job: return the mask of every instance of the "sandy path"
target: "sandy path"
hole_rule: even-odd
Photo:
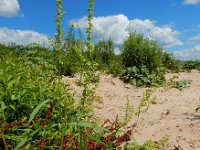
[[[192,71],[191,73],[187,73],[183,72],[178,74],[170,74],[166,75],[167,79],[174,75],[178,75],[180,80],[192,80],[191,87],[184,89],[180,91],[176,89],[157,88],[154,94],[156,104],[152,104],[146,113],[141,114],[139,118],[133,118],[130,122],[130,124],[137,123],[133,137],[135,139],[140,143],[142,143],[147,140],[159,140],[166,136],[169,136],[169,141],[163,149],[168,150],[172,149],[174,145],[179,145],[185,150],[200,150],[200,113],[195,112],[195,108],[200,104],[200,73],[197,71]],[[97,88],[96,95],[102,98],[101,102],[96,102],[94,105],[94,110],[95,114],[99,119],[104,120],[108,118],[113,120],[118,113],[120,118],[123,118],[125,109],[126,97],[128,96],[129,100],[132,105],[137,106],[144,93],[146,89],[144,88],[137,88],[131,85],[125,84],[120,80],[111,76],[102,75],[100,78],[100,82]],[[79,88],[73,87],[75,89],[80,90]]]

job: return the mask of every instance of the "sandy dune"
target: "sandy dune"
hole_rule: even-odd
[[[171,88],[157,88],[154,93],[155,99],[155,104],[152,104],[146,113],[141,114],[139,118],[135,117],[130,121],[130,124],[137,123],[133,137],[133,139],[136,139],[140,144],[147,140],[159,140],[166,136],[169,136],[169,141],[163,149],[168,150],[172,149],[174,145],[180,145],[182,149],[187,150],[200,150],[200,112],[195,112],[195,108],[200,104],[200,73],[194,70],[190,73],[182,72],[178,74],[168,74],[166,76],[167,79],[171,78],[174,75],[178,75],[180,80],[192,80],[191,86],[180,91],[177,89]],[[113,120],[118,113],[119,118],[123,119],[124,115],[125,106],[127,97],[129,98],[131,104],[136,107],[139,103],[142,98],[143,94],[146,90],[146,88],[137,88],[129,84],[125,84],[120,80],[109,75],[101,75],[99,84],[97,89],[96,94],[101,99],[99,102],[95,102],[94,107],[94,112],[97,118],[101,120],[109,119]],[[75,85],[71,84],[72,88],[79,93],[81,89]],[[70,79],[70,82],[73,83],[74,79]],[[65,78],[65,80],[69,81],[69,78]]]

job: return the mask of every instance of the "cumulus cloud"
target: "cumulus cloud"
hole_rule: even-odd
[[[200,3],[200,0],[184,0],[183,3],[189,5],[194,5]]]
[[[175,51],[173,52],[175,56],[179,59],[184,60],[200,60],[200,45],[197,45],[191,48],[179,51]]]
[[[12,17],[17,15],[20,9],[20,7],[18,1],[19,0],[0,0],[0,16],[7,17]]]
[[[150,19],[142,20],[139,19],[129,20],[127,16],[120,14],[118,15],[102,17],[94,17],[93,20],[93,35],[95,39],[96,40],[112,38],[114,42],[114,44],[118,46],[122,44],[124,39],[128,36],[129,31],[135,31],[138,33],[144,34],[147,37],[153,40],[156,40],[159,44],[165,48],[171,47],[179,45],[183,45],[181,41],[177,39],[177,35],[180,33],[176,31],[174,31],[169,27],[164,26],[166,27],[157,26],[155,21],[149,20]],[[87,22],[85,17],[80,19],[70,21],[77,25],[82,29],[86,29],[87,27]]]
[[[155,40],[162,46],[166,48],[175,46],[180,45],[182,45],[182,42],[176,38],[179,33],[180,32],[174,31],[169,27],[162,27],[156,26],[155,22],[147,19],[145,20],[133,19],[135,20],[130,21],[128,27],[128,28],[130,31],[134,31],[134,30],[138,32],[139,33],[141,33],[153,40]]]
[[[34,31],[28,30],[14,30],[6,28],[0,28],[0,43],[5,43],[5,44],[14,42],[15,43],[18,45],[26,45],[31,43],[35,43],[38,42],[42,44],[48,45],[48,39],[47,35],[39,33]]]

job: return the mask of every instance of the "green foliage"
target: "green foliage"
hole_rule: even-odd
[[[178,60],[175,59],[172,54],[165,53],[163,59],[163,63],[166,68],[172,72],[179,73],[177,72],[184,71],[191,72],[191,70],[195,69],[200,71],[200,61],[198,60],[193,61],[193,60],[184,61]]]
[[[83,52],[83,41],[82,43],[81,39],[77,39],[75,38],[75,34],[74,25],[72,24],[69,25],[69,31],[67,37],[64,37],[64,33],[65,33],[62,29],[62,20],[64,13],[62,12],[62,8],[61,3],[62,5],[62,1],[58,0],[57,3],[57,17],[55,21],[56,21],[57,28],[57,32],[55,35],[55,40],[50,39],[51,43],[51,44],[54,48],[53,55],[54,53],[54,64],[55,64],[59,75],[72,76],[79,71],[80,65],[82,63],[79,58],[79,54],[77,53],[81,53],[82,50]]]
[[[120,76],[125,68],[122,63],[122,59],[121,55],[115,55],[113,59],[108,68],[108,71],[107,72],[115,76]]]
[[[55,50],[57,55],[60,55],[59,52],[62,50],[63,46],[63,37],[65,32],[64,31],[63,29],[62,31],[62,19],[64,15],[64,13],[62,11],[62,0],[56,0],[56,19],[55,17],[56,27],[57,33],[55,35],[55,42],[53,44],[54,50]],[[58,57],[60,56],[56,56]]]
[[[196,61],[198,60],[194,61],[183,61],[182,68],[182,70],[187,70],[185,71],[191,72],[192,69],[195,69],[200,70],[200,61]]]
[[[90,120],[94,120],[89,108],[90,108],[94,92],[89,87],[91,80],[90,76],[88,77],[89,72],[84,73],[82,85],[84,89],[82,95],[81,103],[76,104],[71,94],[67,91],[67,87],[61,83],[60,78],[56,74],[56,70],[51,63],[48,56],[49,51],[46,51],[47,57],[45,54],[45,50],[35,52],[35,49],[30,49],[28,50],[23,50],[23,53],[16,53],[21,57],[17,57],[14,53],[9,52],[1,55],[1,61],[6,63],[1,63],[0,110],[0,130],[2,131],[0,137],[0,148],[5,149],[9,146],[16,149],[23,147],[24,149],[41,148],[52,149],[65,147],[66,143],[68,148],[75,143],[74,147],[78,147],[81,149],[86,149],[86,146],[92,143],[93,146],[97,144],[107,148],[108,149],[113,149],[114,147],[118,147],[125,141],[121,139],[130,139],[131,131],[129,128],[127,132],[120,129],[127,124],[132,117],[133,108],[132,108],[127,100],[125,121],[121,122],[116,119],[116,123],[110,123],[109,127],[101,127]],[[150,96],[146,96],[145,102],[141,103],[141,107],[136,112],[143,111],[142,107],[149,107],[149,100],[151,100]],[[88,68],[92,64],[88,64]],[[108,143],[103,142],[108,140]],[[2,145],[1,140],[4,141]],[[12,75],[10,73],[12,69]]]
[[[126,150],[155,150],[162,149],[162,148],[166,143],[168,140],[167,136],[166,138],[165,136],[163,139],[157,142],[154,142],[150,140],[147,141],[143,144],[142,145],[137,143],[138,142],[128,143],[124,146],[124,148]]]
[[[167,81],[165,86],[172,88],[176,88],[180,90],[184,90],[182,89],[187,88],[190,86],[191,81],[189,80],[177,80],[178,78],[178,76],[173,76],[168,82]]]
[[[162,61],[164,67],[170,71],[173,72],[177,73],[181,71],[181,62],[175,59],[173,55],[173,54],[165,52],[164,53]]]
[[[47,101],[44,101],[37,106],[33,111],[30,116],[28,122],[29,125],[34,118],[35,118],[36,114],[38,114],[39,110],[47,103],[51,101],[49,100],[45,100]]]
[[[106,73],[111,74],[115,76],[117,76],[121,75],[121,74],[125,68],[122,62],[122,58],[121,55],[116,55],[114,52],[114,47],[113,42],[110,38],[108,41],[104,40],[99,41],[95,46],[94,53],[94,61],[98,63],[98,67],[97,69]]]
[[[160,68],[162,66],[162,62],[163,54],[164,53],[162,48],[158,46],[158,45],[156,42],[144,37],[143,35],[135,33],[129,33],[129,36],[124,40],[123,45],[122,52],[121,52],[123,60],[123,65],[124,63],[125,67],[131,67],[136,66],[137,68],[142,66],[146,66],[147,69],[151,72],[156,70],[156,68]]]
[[[147,89],[145,93],[144,92],[143,97],[138,108],[137,112],[135,113],[137,117],[138,116],[139,117],[141,113],[146,112],[148,109],[150,105],[151,104],[155,101],[155,97],[152,98],[153,90],[151,89]]]
[[[30,112],[37,104],[45,99],[56,99],[60,97],[59,94],[61,93],[53,94],[53,88],[59,84],[55,84],[54,70],[53,66],[47,64],[49,62],[45,62],[43,57],[34,56],[35,52],[30,50],[20,57],[16,57],[13,53],[2,55],[0,57],[0,61],[4,63],[0,63],[0,99],[4,102],[7,107],[6,116],[10,121],[21,118],[23,116],[29,116]],[[47,78],[50,80],[45,80]]]
[[[0,125],[0,131],[5,130],[5,133],[2,133],[0,140],[4,138],[4,146],[9,138],[12,142],[12,145],[17,147],[29,144],[29,147],[32,141],[42,138],[47,139],[47,137],[57,140],[62,138],[61,130],[58,125],[64,126],[67,122],[71,122],[77,119],[75,109],[74,100],[71,94],[67,90],[67,86],[62,84],[59,79],[56,75],[54,66],[50,64],[49,57],[46,56],[45,53],[38,48],[38,50],[36,53],[35,49],[23,50],[21,54],[21,52],[17,52],[17,57],[15,52],[7,52],[0,55],[0,64],[0,121],[4,121]],[[34,108],[38,108],[39,104],[46,100],[46,99],[53,100],[55,110],[51,118],[51,122],[48,126],[49,131],[46,131],[46,128],[39,128],[37,124],[33,124],[33,117],[36,116],[36,115],[42,118],[48,108],[44,103],[42,104],[43,108],[41,110],[39,109],[35,113],[33,110]],[[26,124],[27,119],[29,118],[30,114],[31,118],[28,124]],[[4,149],[1,142],[0,141],[0,146]],[[9,131],[12,126],[15,127],[10,131]],[[30,121],[32,126],[33,127],[29,127]],[[34,116],[31,113],[33,111]],[[7,133],[7,132],[9,132],[9,137]],[[41,118],[39,121],[42,122]],[[24,123],[22,126],[22,122]]]
[[[61,54],[62,54],[60,58],[61,58],[61,62],[59,67],[59,71],[58,69],[60,75],[68,76],[72,76],[79,71],[80,71],[81,64],[81,60],[79,59],[79,55],[80,51],[78,50],[78,46],[76,42],[76,40],[74,46],[70,47],[68,47],[67,46],[66,51],[62,51]]]
[[[158,46],[156,42],[144,37],[145,36],[135,33],[129,33],[129,36],[124,41],[121,56],[122,54],[123,63],[126,68],[124,71],[121,76],[124,81],[129,82],[135,85],[140,86],[144,85],[147,86],[157,86],[162,84],[165,80],[164,74],[165,72],[165,68],[163,68],[163,60],[164,52],[162,48]],[[168,61],[167,59],[166,57],[166,61]]]
[[[64,15],[64,13],[62,11],[62,0],[56,0],[56,15],[55,19],[56,25],[56,29],[57,33],[55,33],[55,40],[50,38],[49,39],[51,46],[53,47],[54,53],[53,52],[54,56],[53,58],[55,65],[56,63],[56,67],[58,71],[59,74],[61,69],[62,71],[62,65],[63,61],[61,57],[62,57],[63,46],[65,45],[63,45],[64,35],[65,33],[63,29],[62,28],[62,19]],[[60,75],[62,75],[61,73]]]
[[[158,86],[162,84],[165,80],[164,74],[164,70],[160,70],[163,68],[159,68],[153,72],[150,72],[147,68],[146,66],[137,67],[135,66],[133,67],[129,67],[126,69],[124,71],[121,75],[121,78],[126,82],[128,82],[134,85],[139,86]]]
[[[93,11],[94,7],[94,0],[89,0],[88,11],[87,22],[88,20],[88,28],[86,29],[87,37],[86,45],[87,47],[87,58],[88,56],[89,60],[92,60],[93,54],[93,44],[91,43],[92,39],[93,39],[91,35],[92,33],[92,28],[93,26],[92,21],[94,13]]]
[[[94,60],[100,65],[104,65],[109,66],[113,60],[114,58],[115,53],[114,52],[114,47],[113,42],[110,38],[108,41],[104,40],[99,41],[95,46],[94,51]]]

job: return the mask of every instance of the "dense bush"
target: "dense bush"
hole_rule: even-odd
[[[147,38],[140,34],[138,34],[134,32],[135,33],[129,33],[129,36],[124,40],[122,49],[121,54],[123,59],[123,63],[125,66],[126,67],[131,67],[135,66],[138,67],[142,66],[146,66],[149,71],[151,72],[162,66],[163,50],[156,42]]]

